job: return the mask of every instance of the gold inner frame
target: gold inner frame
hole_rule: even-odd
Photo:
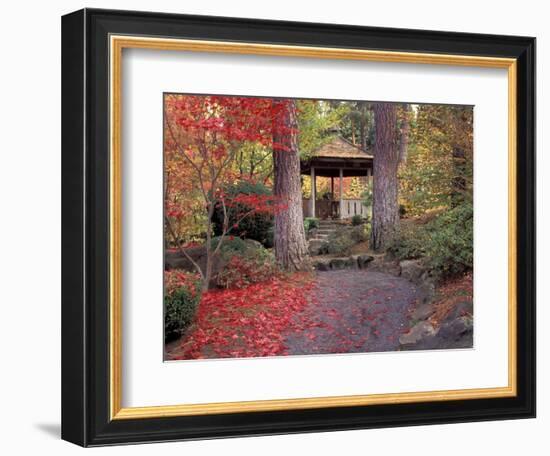
[[[516,271],[517,266],[516,183],[516,170],[517,59],[474,56],[397,52],[264,44],[175,39],[111,35],[110,41],[110,263],[110,419],[128,419],[183,416],[262,411],[267,411],[418,402],[510,397],[517,395],[517,341],[516,328],[517,306]],[[125,48],[280,56],[326,59],[355,60],[496,68],[507,69],[508,73],[508,306],[508,385],[504,387],[418,392],[302,398],[162,406],[132,407],[122,407],[122,335],[122,264],[121,247],[122,220],[121,105],[122,83],[121,74],[122,52]]]

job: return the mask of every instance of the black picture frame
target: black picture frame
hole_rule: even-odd
[[[535,417],[535,38],[321,24],[121,11],[85,9],[64,16],[62,20],[62,438],[81,446],[92,446],[159,441],[373,428]],[[113,34],[245,42],[458,55],[517,58],[517,221],[517,286],[517,395],[513,397],[271,411],[117,420],[110,420],[109,277],[109,37]]]

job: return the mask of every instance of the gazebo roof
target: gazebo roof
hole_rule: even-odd
[[[338,177],[341,169],[344,177],[359,176],[365,176],[372,167],[373,156],[339,136],[335,137],[330,141],[311,153],[309,159],[301,162],[301,174],[310,174],[312,166],[315,168],[315,174],[319,176],[332,177]]]
[[[336,136],[336,137],[316,150],[311,153],[311,158],[321,157],[328,158],[344,158],[351,159],[356,158],[363,159],[374,158],[359,147],[349,142],[340,136]]]

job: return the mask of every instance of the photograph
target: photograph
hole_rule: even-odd
[[[473,237],[474,206],[473,193],[474,105],[427,104],[399,101],[308,99],[209,94],[162,93],[163,107],[164,361],[455,349],[474,348]]]

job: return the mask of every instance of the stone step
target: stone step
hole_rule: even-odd
[[[310,246],[316,246],[318,247],[325,243],[325,240],[321,239],[319,239],[313,238],[315,239],[310,239],[308,242]]]
[[[328,234],[318,233],[317,233],[315,237],[311,238],[310,241],[319,240],[327,240],[329,236]]]
[[[317,232],[318,236],[319,234],[324,235],[328,235],[338,230],[335,229],[319,228],[318,230],[317,228]]]
[[[373,261],[374,257],[370,255],[365,254],[363,255],[352,255],[348,257],[322,258],[317,259],[314,264],[314,268],[319,271],[323,271],[347,269],[366,269],[371,261]]]

